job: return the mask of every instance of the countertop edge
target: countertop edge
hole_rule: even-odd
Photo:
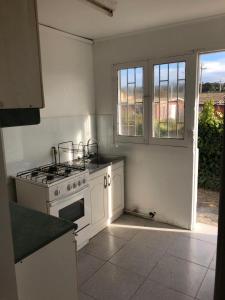
[[[113,165],[114,164],[118,163],[122,161],[125,161],[125,157],[119,157],[121,158],[116,158],[110,162],[108,163],[103,164],[99,164],[98,167],[94,168],[88,168],[88,167],[86,168],[90,171],[89,172],[90,175],[101,170],[105,168]]]
[[[51,238],[47,241],[43,242],[44,243],[39,244],[39,246],[34,248],[32,251],[27,251],[29,252],[25,253],[24,254],[22,257],[18,257],[14,259],[15,264],[16,264],[23,261],[25,259],[37,251],[41,249],[50,243],[61,237],[63,235],[69,232],[70,231],[74,230],[74,229],[72,226],[71,228],[64,231],[57,235],[53,238]]]

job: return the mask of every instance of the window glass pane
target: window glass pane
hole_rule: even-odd
[[[160,67],[160,81],[164,80],[168,80],[168,64],[161,64]]]
[[[136,70],[136,87],[140,87],[143,88],[143,68],[138,68],[134,69]]]
[[[178,122],[180,122],[184,123],[184,101],[180,100],[178,102]]]
[[[118,88],[120,95],[120,102],[127,102],[127,70],[122,70],[118,73],[120,73],[120,76],[118,76],[120,79],[119,86],[119,90]]]
[[[135,99],[136,103],[142,103],[143,101],[143,88],[136,87],[135,92]]]
[[[176,63],[172,63],[159,65],[154,65],[154,90],[153,113],[153,136],[157,138],[184,138],[184,106],[185,96],[185,62]]]
[[[159,127],[161,128],[159,128],[160,134],[160,138],[167,138],[168,136],[168,124],[166,123],[160,123]]]
[[[169,102],[168,121],[168,134],[170,138],[175,138],[177,133],[176,131],[177,129],[177,121],[176,123],[177,117],[177,101],[175,102]]]
[[[167,122],[167,101],[160,101],[160,122]]]
[[[117,127],[117,131],[119,135],[132,136],[143,136],[144,132],[143,126],[144,122],[144,92],[143,67],[133,68],[123,69],[118,71],[118,102],[117,121],[118,119]]]
[[[133,67],[132,69],[128,69],[128,83],[134,83],[135,81],[135,70]]]
[[[154,68],[154,101],[157,102],[159,101],[159,65],[155,65]]]
[[[184,102],[185,92],[185,80],[179,80],[178,85],[178,100],[183,100]]]
[[[167,100],[168,94],[168,83],[166,80],[165,82],[161,82],[160,87],[160,102],[162,101],[166,101],[167,103],[168,98]]]
[[[127,105],[119,105],[118,108],[118,134],[121,135],[128,135],[128,118],[127,118],[128,116]]]
[[[144,132],[143,131],[143,114],[144,112],[143,105],[142,103],[138,103],[137,105],[136,103],[136,118],[135,122],[136,132],[136,136],[143,136]]]
[[[135,104],[135,85],[133,84],[128,84],[128,103],[131,104]]]
[[[178,79],[185,79],[185,62],[182,62],[178,63],[179,74]]]
[[[128,135],[131,136],[135,136],[135,114],[136,110],[135,109],[135,105],[129,105],[128,108]]]
[[[154,113],[153,120],[154,120],[153,127],[153,135],[154,137],[158,137],[158,138],[160,137],[159,126],[159,104],[160,103],[156,102],[154,103],[153,104],[153,115]]]
[[[169,80],[168,95],[169,101],[177,101],[177,74],[178,70],[177,65],[179,64],[175,63],[171,63],[173,64],[169,64]]]

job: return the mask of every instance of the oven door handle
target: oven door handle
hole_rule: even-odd
[[[104,176],[104,187],[106,190],[107,186],[107,178],[108,177]]]

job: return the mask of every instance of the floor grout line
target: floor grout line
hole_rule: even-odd
[[[185,261],[186,262],[191,263],[206,269],[209,269],[209,266],[205,266],[200,264],[201,263],[197,263],[187,259],[177,256],[171,253],[167,252],[166,254],[173,257],[178,259],[181,260]]]
[[[199,286],[199,288],[198,288],[196,293],[195,296],[196,299],[200,290],[207,275],[209,269],[208,269],[205,274],[201,283]]]
[[[161,284],[163,283],[154,279],[149,279],[147,280],[152,281],[158,284],[167,289],[169,289],[176,292],[189,297],[193,299],[195,299],[196,296],[192,296],[189,294],[187,294],[179,290],[172,287],[168,286],[164,284]]]
[[[105,228],[93,237],[90,241],[99,235],[107,236],[111,236],[124,242],[122,246],[118,249],[106,260],[99,257],[93,254],[88,252],[87,250],[83,250],[84,254],[89,255],[93,257],[102,261],[104,263],[100,267],[96,269],[94,273],[83,282],[79,287],[79,288],[80,292],[94,299],[98,300],[99,299],[88,293],[86,291],[80,290],[80,288],[84,285],[95,276],[97,272],[98,272],[108,263],[120,269],[134,274],[143,278],[143,280],[129,298],[132,299],[138,292],[148,280],[151,281],[156,282],[163,287],[167,289],[175,291],[181,294],[193,298],[191,299],[196,299],[206,277],[209,270],[216,271],[209,268],[214,258],[215,252],[208,266],[203,265],[181,257],[175,255],[169,252],[169,249],[172,243],[176,242],[180,237],[185,238],[198,240],[206,243],[212,245],[216,246],[216,243],[208,241],[202,239],[197,237],[197,238],[190,235],[188,236],[182,235],[182,233],[178,234],[170,244],[166,247],[165,251],[159,259],[148,273],[147,275],[143,275],[134,271],[130,269],[116,264],[110,261],[120,251],[132,242],[135,238],[142,230],[137,229],[134,235],[128,240],[116,235]],[[151,275],[160,263],[166,256],[170,256],[175,258],[181,261],[194,264],[205,269],[205,273],[194,296],[185,293],[181,291],[166,285],[159,281],[150,278]],[[195,234],[205,234],[200,232]],[[147,248],[153,248],[149,247],[146,245]],[[156,249],[158,247],[152,247]],[[96,243],[98,244],[98,239]]]

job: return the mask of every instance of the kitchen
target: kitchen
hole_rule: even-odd
[[[91,139],[98,141],[100,153],[109,156],[119,156],[126,157],[125,178],[125,207],[128,212],[146,215],[150,212],[156,212],[155,220],[188,229],[192,229],[194,217],[192,212],[194,204],[189,200],[194,198],[194,192],[192,188],[194,158],[191,147],[178,147],[122,143],[114,141],[113,130],[113,103],[114,99],[113,90],[114,78],[112,74],[114,64],[130,62],[151,58],[185,54],[192,49],[210,48],[215,44],[218,50],[225,47],[219,36],[223,33],[224,16],[207,20],[158,29],[127,36],[109,39],[98,37],[91,26],[85,31],[86,18],[90,17],[92,21],[97,17],[96,29],[102,29],[98,22],[108,22],[108,16],[90,6],[78,1],[74,4],[66,3],[63,7],[58,3],[53,11],[51,1],[38,1],[38,8],[41,62],[45,108],[41,110],[41,121],[40,125],[20,126],[3,129],[3,136],[9,197],[12,201],[16,199],[16,188],[11,176],[15,176],[19,172],[28,170],[45,165],[54,161],[52,147],[56,147],[58,160],[58,144],[67,141],[72,141],[76,146],[81,142],[85,144]],[[113,166],[117,165],[121,172],[116,178],[116,184],[123,175],[123,163],[108,164],[105,170],[99,170],[98,185],[104,188],[104,176],[109,177],[113,171]],[[67,20],[73,20],[74,9],[78,6],[80,10],[71,35]],[[192,110],[189,114],[188,135],[187,140],[191,142],[194,119]],[[106,226],[108,216],[92,231],[93,236]],[[116,27],[117,32],[110,31],[101,33],[105,37],[120,33]],[[117,218],[122,212],[124,203],[121,199],[119,208]],[[27,64],[20,64],[18,69],[26,71]],[[110,179],[107,178],[107,192],[110,196]],[[179,35],[180,43],[175,43],[178,33],[183,31],[183,37]],[[206,32],[211,32],[210,40],[202,35]],[[90,174],[89,186],[94,188],[93,179]],[[96,209],[96,219],[101,208],[94,205]],[[99,192],[94,189],[93,194],[95,199]],[[144,199],[147,194],[150,200],[148,204]],[[74,30],[80,24],[84,26],[79,30]],[[189,110],[193,109],[194,104],[192,102]],[[135,47],[136,42],[143,47]],[[165,37],[170,35],[170,41]],[[84,36],[79,38],[76,34]],[[107,213],[111,211],[108,206]],[[123,187],[120,194],[123,195]]]

